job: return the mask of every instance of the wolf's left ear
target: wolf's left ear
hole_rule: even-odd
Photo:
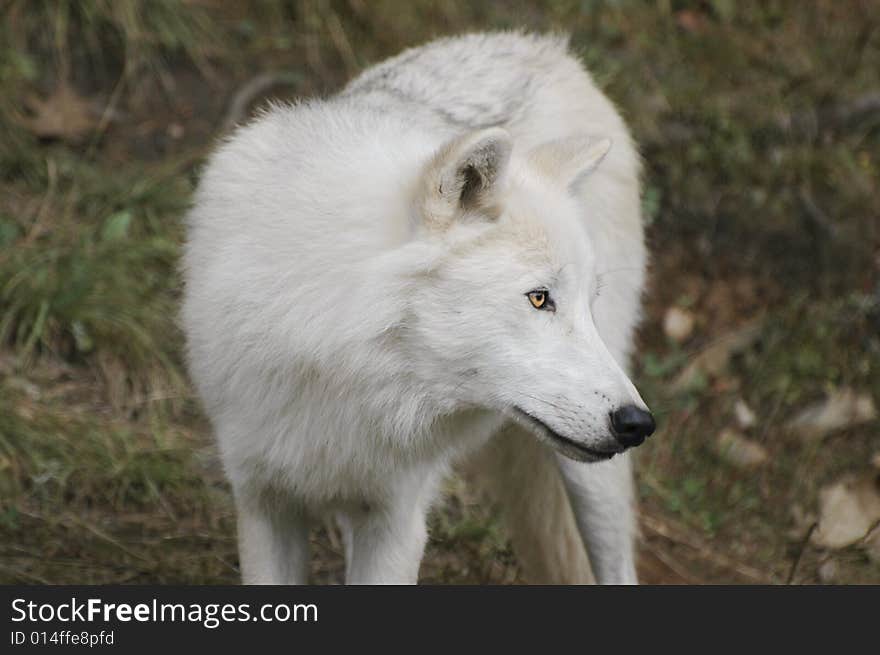
[[[567,188],[574,188],[590,173],[596,169],[612,148],[611,138],[586,135],[574,135],[545,143],[533,149],[529,154],[529,159],[533,166],[549,178]]]
[[[423,207],[426,220],[437,226],[447,226],[466,211],[479,211],[491,216],[494,211],[496,193],[508,164],[512,147],[511,137],[506,130],[499,128],[489,128],[467,134],[450,142],[435,155],[424,174]]]

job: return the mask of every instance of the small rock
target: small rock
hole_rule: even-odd
[[[741,429],[746,430],[754,426],[756,422],[756,417],[754,413],[744,400],[738,399],[735,404],[734,409],[735,417],[738,425]]]
[[[833,584],[838,572],[838,568],[836,562],[832,559],[828,559],[819,566],[817,570],[817,574],[820,582],[823,584]]]
[[[678,343],[684,342],[693,332],[695,321],[693,314],[683,309],[673,306],[668,309],[664,317],[663,324],[664,332],[669,338]]]
[[[880,469],[880,452],[877,452],[872,456],[871,461],[872,466],[877,469]]]
[[[819,523],[811,538],[812,542],[819,547],[837,549],[852,545],[862,539],[880,518],[880,479],[875,473],[867,476],[859,476],[849,475],[821,489],[819,495]]]
[[[859,394],[849,388],[843,388],[828,395],[826,399],[807,408],[800,413],[786,425],[789,429],[799,432],[804,439],[811,440],[817,440],[834,431],[874,420],[878,414],[872,397],[866,394]]]
[[[717,452],[722,459],[739,468],[748,469],[754,468],[764,464],[768,460],[769,455],[766,449],[754,441],[747,438],[737,431],[729,428],[722,431],[717,440]]]

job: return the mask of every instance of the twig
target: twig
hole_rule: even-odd
[[[863,546],[867,545],[874,535],[874,533],[880,530],[880,519],[876,520],[862,538],[858,542],[859,546]]]
[[[47,175],[48,181],[46,193],[40,203],[38,210],[25,238],[24,243],[29,245],[37,238],[38,238],[43,230],[43,223],[46,218],[55,194],[57,182],[57,166],[54,159],[47,159]]]
[[[123,70],[115,84],[110,96],[102,112],[98,123],[92,134],[86,153],[86,159],[93,156],[101,139],[105,133],[111,121],[116,114],[116,108],[122,96],[122,94],[129,76],[129,68],[127,62]]]
[[[720,553],[714,551],[690,537],[685,535],[685,531],[678,528],[670,530],[668,524],[647,514],[641,513],[641,524],[654,533],[676,543],[686,546],[694,551],[702,558],[724,568],[734,571],[742,576],[763,584],[768,582],[766,575],[761,571],[736,561]]]
[[[114,546],[129,556],[142,561],[151,562],[149,558],[133,551],[116,539],[76,516],[68,513],[65,518],[64,522],[71,522],[85,529],[102,540]]]
[[[643,547],[647,549],[651,554],[654,557],[688,584],[693,585],[701,584],[701,581],[691,575],[680,566],[680,564],[661,550],[656,548],[647,541],[643,541]]]
[[[325,17],[325,22],[331,39],[344,62],[348,73],[351,77],[357,70],[358,66],[357,58],[339,18],[335,12],[331,10]]]
[[[807,531],[802,541],[796,558],[791,567],[786,583],[786,585],[791,585],[795,577],[797,570],[810,538],[812,534],[818,525],[818,522],[813,522]]]

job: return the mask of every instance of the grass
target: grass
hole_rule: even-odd
[[[880,19],[866,2],[819,0],[793,9],[786,2],[636,0],[481,3],[314,0],[299,2],[12,2],[0,8],[0,348],[0,582],[228,582],[236,580],[233,514],[205,424],[185,380],[176,312],[181,221],[203,158],[226,122],[237,91],[262,71],[276,71],[282,82],[270,91],[283,97],[329,93],[366,65],[437,35],[489,28],[562,29],[626,117],[645,156],[644,206],[654,260],[637,365],[639,385],[661,418],[662,432],[640,451],[640,487],[643,511],[643,578],[649,581],[785,581],[794,560],[801,557],[797,581],[815,582],[819,565],[833,559],[839,582],[880,581],[878,566],[859,547],[831,554],[806,546],[797,515],[815,513],[818,488],[846,472],[867,470],[869,457],[879,450],[876,421],[835,434],[820,444],[807,444],[783,427],[795,413],[833,388],[852,387],[880,401],[880,305],[876,254],[880,236],[880,112],[868,102],[880,89]],[[436,516],[422,578],[436,582],[512,582],[521,577],[491,507],[482,506],[456,481]],[[670,384],[700,349],[757,317],[760,336],[720,374],[679,392]],[[732,424],[733,404],[744,399],[760,419],[747,434],[771,453],[770,465],[746,474],[720,459],[713,446],[716,433]],[[317,580],[335,580],[341,568],[341,550],[332,531],[321,530],[314,540]],[[682,346],[667,340],[660,326],[667,307],[687,307],[698,318],[694,336]],[[54,111],[67,117],[59,131],[46,121]]]
[[[174,323],[177,289],[175,270],[180,228],[167,217],[178,215],[186,203],[188,188],[170,181],[152,180],[139,170],[130,177],[104,173],[83,164],[56,164],[50,159],[58,203],[46,196],[26,234],[21,222],[8,217],[3,223],[7,244],[0,262],[0,300],[4,309],[0,322],[0,340],[9,344],[24,362],[47,353],[75,363],[90,359],[101,366],[125,368],[131,390],[183,386],[176,357],[180,342]]]
[[[187,431],[158,419],[137,423],[113,415],[109,410],[96,415],[94,403],[76,397],[83,386],[66,371],[40,367],[35,383],[10,374],[0,387],[0,533],[3,542],[0,575],[6,581],[71,583],[154,582],[202,583],[231,580],[232,523],[228,500],[216,491],[220,478],[210,458],[198,457],[204,443]]]

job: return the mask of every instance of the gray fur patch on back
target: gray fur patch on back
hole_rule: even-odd
[[[542,36],[527,36],[517,33],[471,34],[453,39],[443,39],[428,46],[407,51],[365,72],[347,85],[340,95],[351,98],[358,97],[380,105],[382,95],[411,106],[414,114],[428,115],[452,127],[471,130],[508,124],[515,121],[526,113],[542,84],[543,72],[549,71],[568,50],[566,39]]]

